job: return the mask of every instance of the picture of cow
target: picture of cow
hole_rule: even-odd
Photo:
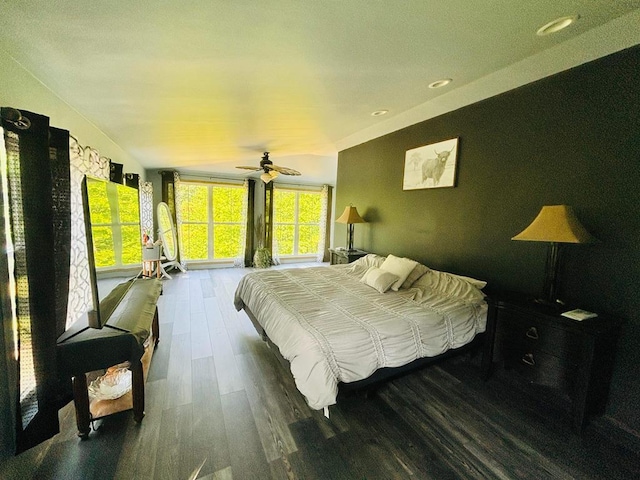
[[[405,167],[403,185],[403,190],[445,187],[454,186],[458,138],[449,140],[421,147],[407,151],[405,157]]]
[[[433,185],[437,186],[441,178],[451,151],[438,152],[434,150],[437,156],[436,158],[427,159],[422,165],[422,182],[425,183],[429,178],[433,179]]]

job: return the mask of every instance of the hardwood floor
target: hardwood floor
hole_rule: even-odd
[[[134,423],[131,411],[105,418],[85,442],[77,438],[72,403],[60,411],[62,431],[51,440],[6,462],[0,469],[1,479],[226,479],[477,479],[481,478],[580,479],[640,478],[640,459],[600,437],[591,425],[580,438],[574,435],[562,410],[533,399],[500,371],[486,383],[479,379],[478,358],[458,357],[385,384],[371,395],[358,394],[343,398],[331,410],[331,421],[307,407],[289,375],[255,332],[246,314],[234,310],[232,299],[237,282],[249,269],[191,270],[165,282],[160,304],[160,343],[153,359],[146,386],[146,416],[140,425]],[[198,476],[189,476],[201,466]]]

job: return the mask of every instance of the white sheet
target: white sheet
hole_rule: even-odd
[[[427,295],[414,289],[387,292],[382,294],[359,281],[369,266],[365,261],[347,265],[280,270],[272,269],[248,274],[239,283],[235,296],[235,306],[239,310],[246,305],[256,317],[269,337],[279,348],[281,353],[289,362],[298,389],[305,397],[310,407],[319,410],[336,403],[338,382],[352,382],[366,378],[379,368],[402,366],[418,358],[435,356],[453,348],[457,348],[471,341],[477,333],[485,331],[487,308],[485,302],[457,301],[450,297]],[[412,300],[418,297],[423,301],[428,296],[430,302],[422,303]]]

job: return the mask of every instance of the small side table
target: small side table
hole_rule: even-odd
[[[370,252],[355,249],[350,251],[345,249],[344,250],[338,249],[329,249],[330,253],[330,265],[343,264],[347,264],[352,262],[368,254]]]
[[[560,395],[568,397],[571,403],[570,414],[574,431],[579,434],[591,416],[604,414],[613,369],[617,340],[620,332],[621,320],[600,313],[598,317],[579,322],[560,315],[561,311],[571,310],[537,304],[522,294],[504,293],[488,298],[489,315],[495,316],[496,324],[495,347],[507,370],[515,370],[523,381],[552,389]]]
[[[152,277],[154,270],[156,271],[156,277],[160,278],[161,274],[160,261],[161,261],[160,254],[160,246],[158,245],[150,248],[145,246],[143,249],[143,268],[142,275],[146,277]]]

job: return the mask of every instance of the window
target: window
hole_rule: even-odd
[[[274,237],[277,244],[277,251],[279,256],[312,255],[316,255],[319,249],[321,233],[322,198],[321,192],[279,189],[274,190]]]
[[[87,188],[91,212],[92,233],[93,239],[96,268],[115,267],[122,267],[140,264],[142,257],[138,190],[118,184],[101,181],[87,181]]]
[[[244,236],[244,210],[245,191],[242,186],[234,186],[214,184],[202,184],[181,182],[178,187],[180,191],[180,208],[182,219],[180,228],[182,256],[185,260],[223,260],[234,259],[238,255]]]

